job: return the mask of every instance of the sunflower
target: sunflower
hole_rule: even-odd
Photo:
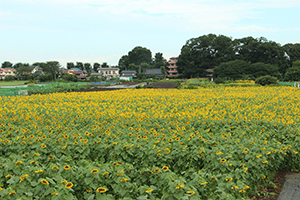
[[[48,156],[48,159],[54,159],[54,157],[52,156]]]
[[[151,190],[147,190],[144,192],[149,193],[153,191],[153,189],[149,189]]]
[[[69,189],[67,188],[72,188],[73,187],[73,183],[69,182],[65,185],[65,188]]]
[[[93,173],[97,173],[100,172],[96,169],[94,169],[90,172]]]
[[[14,175],[6,175],[8,176],[4,176],[7,178],[10,178]]]
[[[169,167],[165,166],[162,168],[164,171],[168,171]]]
[[[59,168],[57,166],[53,166],[52,169],[54,170]]]
[[[226,159],[221,159],[220,162],[222,162],[222,163],[226,162]]]
[[[186,191],[187,194],[195,194],[195,192],[193,191]]]
[[[104,176],[109,174],[109,172],[104,172],[102,175]]]
[[[125,179],[121,179],[120,182],[125,182],[129,180],[127,179],[126,177]]]
[[[104,193],[108,190],[105,188],[100,187],[95,190],[100,193]]]
[[[49,182],[47,180],[43,179],[41,181],[42,184],[49,185]]]
[[[159,172],[161,170],[159,169],[154,169],[154,172]]]
[[[63,184],[66,184],[68,182],[65,180],[60,182]]]
[[[64,168],[65,170],[69,170],[70,168],[70,166],[69,165],[65,165]]]

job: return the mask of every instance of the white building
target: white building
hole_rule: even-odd
[[[108,78],[106,79],[115,78],[119,78],[119,74],[120,76],[119,71],[121,69],[117,68],[98,68],[97,71],[98,69],[98,74],[99,72],[102,76],[103,77]]]

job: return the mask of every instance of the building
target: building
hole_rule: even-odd
[[[107,78],[105,79],[115,78],[119,78],[119,70],[121,69],[117,68],[98,68],[97,71],[98,69],[98,74],[99,72],[102,76],[103,77]]]
[[[16,70],[12,68],[0,68],[0,80],[2,80],[6,77],[4,76],[12,75],[10,76],[15,76],[16,74]]]
[[[133,80],[131,79],[137,78],[137,72],[134,70],[124,70],[121,72],[121,76],[120,79],[129,80]]]
[[[41,67],[37,66],[30,66],[31,70],[32,68],[31,74],[36,75],[34,76],[38,76],[44,74],[43,69]]]
[[[171,57],[167,63],[167,76],[170,77],[177,77],[179,75],[177,70],[178,66],[177,67],[176,63],[178,59],[178,57]]]
[[[145,71],[146,76],[151,76],[155,75],[155,77],[163,77],[164,76],[162,72],[161,73],[161,69],[146,69],[146,73]]]

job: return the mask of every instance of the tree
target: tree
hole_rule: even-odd
[[[288,69],[286,73],[285,74],[285,80],[290,81],[300,81],[300,60],[293,62],[292,67]]]
[[[101,66],[103,68],[109,68],[108,64],[106,63],[108,62],[103,62]]]
[[[45,62],[36,62],[31,65],[33,66],[38,66],[42,68],[42,69],[46,67],[47,63]]]
[[[56,78],[57,74],[59,74],[59,69],[61,65],[60,65],[58,61],[49,61],[45,63],[47,64],[43,66],[41,66],[41,67],[45,73],[50,73],[52,76],[54,81]]]
[[[68,62],[67,65],[67,69],[70,69],[75,68],[75,64],[72,62]]]
[[[82,62],[76,62],[76,68],[83,70],[84,68],[84,66]]]
[[[215,78],[231,79],[236,80],[241,79],[245,76],[247,68],[249,68],[250,64],[250,63],[243,60],[233,60],[235,61],[224,62],[214,68],[214,70],[213,74]]]
[[[100,64],[96,62],[93,64],[93,69],[96,73],[97,71],[97,70],[100,66]]]
[[[233,48],[233,44],[231,38],[221,35],[218,36],[214,34],[207,34],[209,35],[204,35],[197,38],[193,38],[187,41],[185,45],[181,48],[181,53],[177,62],[178,68],[178,72],[182,74],[183,76],[188,78],[191,77],[199,76],[203,77],[206,76],[206,70],[210,68],[218,65],[222,62],[233,61],[235,53]]]
[[[84,63],[84,68],[89,74],[91,72],[92,68],[91,64],[89,63]]]
[[[18,75],[25,75],[25,74],[29,75],[32,70],[29,66],[26,66],[22,65],[24,66],[19,66],[16,70]]]
[[[245,71],[245,74],[250,75],[255,79],[256,78],[263,76],[268,76],[266,75],[272,76],[277,78],[281,78],[281,74],[279,73],[278,68],[276,65],[267,64],[260,62],[259,62],[251,64]]]
[[[20,68],[24,66],[24,64],[20,62],[17,63],[13,65],[13,68],[16,69]]]
[[[128,53],[129,64],[130,63],[134,63],[136,65],[141,65],[139,64],[144,63],[151,64],[152,62],[152,54],[150,50],[144,47],[138,46],[136,47]]]
[[[283,48],[287,56],[287,58],[289,63],[289,67],[292,67],[293,63],[294,62],[298,60],[300,60],[300,43],[293,44],[289,43],[285,45],[284,44]]]
[[[165,59],[163,58],[163,54],[159,52],[155,54],[153,62],[153,67],[156,68],[160,68],[162,66],[166,66],[166,62],[167,63]]]
[[[281,73],[284,74],[286,70],[288,67],[288,62],[287,58],[285,55],[284,47],[283,49],[280,44],[277,43],[272,41],[268,41],[266,38],[262,37],[255,39],[252,37],[245,37],[247,38],[237,39],[234,42],[234,48],[236,52],[236,58],[242,60],[249,61],[247,62],[255,63],[259,62],[267,64],[276,65]]]
[[[13,64],[8,61],[6,61],[2,63],[2,68],[12,68]]]
[[[127,69],[130,63],[129,64],[129,59],[128,55],[123,55],[119,60],[118,65],[121,71]]]
[[[167,74],[166,67],[165,66],[161,66],[160,68],[162,73],[164,77],[165,80]]]

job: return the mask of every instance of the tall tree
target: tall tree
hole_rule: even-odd
[[[67,69],[70,69],[75,68],[75,64],[72,62],[67,62]]]
[[[44,72],[49,73],[52,75],[54,81],[56,78],[56,77],[59,73],[59,69],[61,65],[60,65],[58,61],[50,61],[46,62],[46,65],[40,67],[42,68]]]
[[[299,81],[300,79],[300,60],[294,62],[293,63],[292,67],[288,69],[285,75],[285,80],[290,81]]]
[[[152,54],[150,50],[144,47],[138,46],[136,47],[128,53],[128,54],[129,63],[134,63],[136,65],[140,65],[142,63],[152,64]]]
[[[300,43],[293,44],[289,43],[283,46],[283,48],[285,52],[289,63],[289,67],[292,67],[293,62],[298,61],[296,60],[300,60]]]
[[[119,60],[118,65],[121,71],[127,69],[130,63],[129,64],[129,59],[128,55],[123,55]]]
[[[180,56],[177,63],[178,67],[178,71],[185,77],[199,76],[203,77],[206,76],[206,70],[212,67],[216,66],[221,62],[225,62],[233,60],[235,53],[233,48],[233,44],[231,38],[221,35],[218,36],[214,34],[207,34],[209,35],[204,35],[197,38],[193,38],[187,41],[185,45],[182,47]]]
[[[2,68],[11,68],[13,65],[11,62],[7,61],[6,61],[2,63]]]
[[[160,68],[162,66],[166,66],[166,62],[167,63],[165,59],[164,58],[162,53],[159,52],[155,54],[153,62],[153,67],[156,68]]]
[[[280,44],[277,43],[272,41],[268,41],[266,38],[262,37],[254,39],[253,37],[245,37],[247,38],[237,39],[234,41],[237,58],[238,59],[244,60],[253,63],[259,62],[267,64],[276,65],[279,69],[280,73],[284,74],[286,70],[288,67],[288,62],[287,58],[285,55],[284,47],[283,49]]]
[[[89,76],[91,72],[92,68],[91,64],[89,63],[84,63],[84,69],[87,71],[88,75]]]
[[[17,68],[16,69],[18,75],[29,75],[32,70],[29,66],[23,65]]]
[[[108,68],[109,67],[107,63],[108,62],[103,62],[101,66],[103,68]]]
[[[14,70],[15,69],[17,69],[24,66],[24,64],[20,62],[19,62],[13,65]]]
[[[93,69],[96,73],[97,71],[97,70],[100,66],[100,64],[96,62],[93,64]]]
[[[76,62],[76,68],[83,70],[84,70],[84,66],[82,62]]]

